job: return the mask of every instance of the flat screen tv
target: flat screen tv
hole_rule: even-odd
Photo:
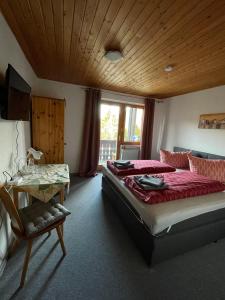
[[[31,87],[27,83],[17,72],[9,63],[6,73],[5,84],[2,88],[1,99],[1,118],[8,120],[15,120],[30,121],[31,96]]]

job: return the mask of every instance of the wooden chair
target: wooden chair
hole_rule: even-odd
[[[10,195],[4,186],[0,184],[0,199],[3,203],[3,204],[11,219],[11,224],[12,230],[18,240],[22,239],[27,241],[27,248],[25,257],[23,267],[20,284],[20,287],[23,287],[25,280],[32,248],[33,239],[43,234],[48,233],[50,234],[51,230],[56,229],[61,246],[64,257],[66,254],[66,249],[65,249],[61,227],[65,220],[67,215],[71,214],[65,207],[60,204],[42,203],[40,200],[30,206],[26,207],[22,209],[17,209]]]

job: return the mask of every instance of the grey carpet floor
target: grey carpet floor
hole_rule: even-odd
[[[131,240],[116,214],[106,199],[102,200],[101,189],[101,175],[88,179],[72,178],[70,194],[65,204],[71,211],[72,215],[68,217],[65,226],[65,242],[68,254],[63,260],[55,232],[47,239],[45,235],[35,241],[25,287],[19,291],[18,287],[25,248],[24,243],[20,246],[15,255],[9,260],[5,271],[0,280],[0,299],[59,299],[94,300],[101,299],[105,300],[120,299],[128,300],[144,299],[148,300],[165,299],[225,299],[225,239],[207,246],[174,258],[149,269]]]

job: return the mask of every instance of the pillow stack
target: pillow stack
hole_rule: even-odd
[[[214,180],[217,180],[221,182],[225,183],[225,160],[218,160],[198,158],[199,157],[192,156],[191,151],[183,152],[173,152],[165,150],[160,150],[160,161],[169,165],[177,169],[190,169],[190,171],[198,174],[204,176],[208,177]]]
[[[196,173],[200,175],[206,176],[212,179],[225,183],[225,160],[220,160],[204,159],[192,156],[191,154],[188,154],[189,163],[190,167],[190,171]]]
[[[169,165],[175,168],[180,169],[189,169],[189,165],[188,154],[191,154],[191,151],[185,152],[173,152],[165,150],[160,150],[160,161]]]

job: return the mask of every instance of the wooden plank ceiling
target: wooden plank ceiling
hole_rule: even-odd
[[[0,0],[0,6],[1,10],[37,75],[42,78],[103,88],[116,91],[141,95],[152,95],[162,98],[225,84],[225,0],[97,0]],[[104,55],[106,49],[120,49],[123,53],[124,57],[120,62],[114,63],[107,61]],[[171,64],[174,68],[172,72],[166,74],[164,67]]]

